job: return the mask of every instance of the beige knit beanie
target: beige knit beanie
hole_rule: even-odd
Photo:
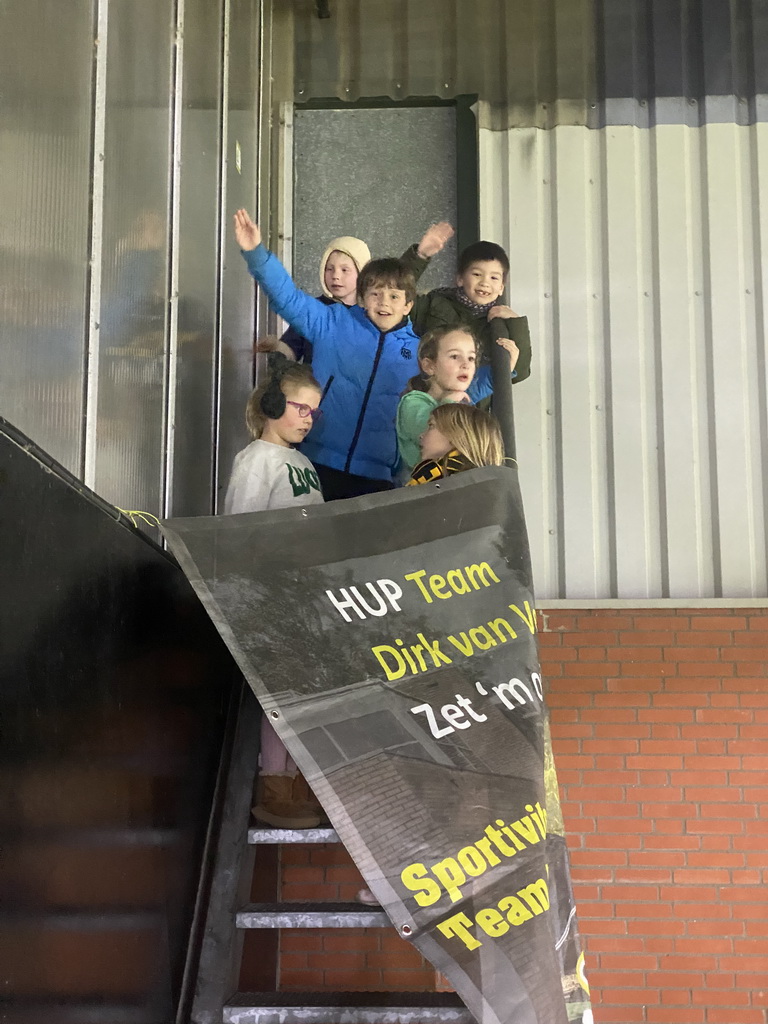
[[[321,286],[323,294],[329,298],[334,298],[325,285],[324,274],[326,263],[332,251],[338,251],[351,258],[355,264],[359,273],[371,258],[370,250],[365,242],[353,236],[342,236],[334,239],[327,246],[320,261],[319,274]]]

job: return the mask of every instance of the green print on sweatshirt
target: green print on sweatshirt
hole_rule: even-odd
[[[290,483],[295,497],[310,493],[311,488],[319,492],[321,490],[318,476],[313,470],[300,468],[286,462]]]

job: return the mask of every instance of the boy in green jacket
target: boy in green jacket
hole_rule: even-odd
[[[517,383],[530,376],[531,348],[527,318],[516,313],[509,307],[499,303],[509,272],[509,260],[502,246],[486,241],[480,241],[465,248],[460,255],[455,286],[436,289],[424,295],[417,296],[410,315],[414,330],[419,337],[439,326],[468,326],[477,340],[480,353],[487,361],[494,339],[491,321],[500,316],[505,322],[505,337],[515,342],[519,351],[512,383]]]

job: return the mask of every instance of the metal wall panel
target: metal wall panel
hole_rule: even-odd
[[[159,515],[212,512],[218,476],[217,443],[222,450],[224,484],[235,452],[244,443],[243,410],[252,381],[253,288],[232,239],[227,194],[234,205],[254,206],[256,195],[256,128],[261,80],[259,42],[262,6],[257,0],[226,0],[227,36],[223,38],[225,0],[74,0],[66,6],[52,0],[33,0],[28,4],[0,4],[0,94],[4,100],[0,130],[0,258],[3,264],[0,291],[0,411],[111,502]],[[269,88],[261,101],[269,112]],[[224,270],[224,246],[230,259]]]
[[[335,97],[346,100],[377,96],[401,99],[411,96],[436,96],[450,100],[457,95],[477,93],[488,102],[486,111],[496,127],[539,119],[548,124],[557,105],[563,116],[585,118],[585,97],[594,95],[595,38],[592,0],[434,0],[333,0],[331,19],[317,19],[313,0],[296,0],[295,7],[295,97],[298,103],[317,97]]]
[[[765,274],[760,258],[767,214],[759,199],[768,186],[768,127],[714,124],[701,128],[667,124],[648,131],[629,126],[592,131],[583,127],[480,132],[481,234],[506,246],[512,263],[508,292],[511,304],[530,318],[535,357],[532,379],[515,390],[518,454],[539,598],[746,597],[764,595],[766,588],[766,470],[761,455],[766,443]]]
[[[363,97],[452,96],[475,93],[485,101],[483,126],[498,129],[529,126],[633,124],[728,122],[745,123],[768,118],[768,3],[764,0],[471,0],[332,0],[330,19],[317,19],[314,0],[295,0],[295,100],[300,103],[319,96],[353,100]]]
[[[87,259],[93,34],[92,0],[76,0],[64,6],[56,0],[32,0],[24,4],[0,4],[0,169],[0,413],[14,422],[73,472],[80,470]],[[45,71],[56,68],[57,88],[46,93]]]
[[[178,246],[178,341],[171,504],[177,516],[211,514],[212,499],[216,358],[217,288],[219,258],[218,233],[219,218],[218,191],[222,0],[185,0],[185,14],[180,163]]]
[[[319,261],[327,242],[335,236],[352,235],[366,240],[374,257],[399,254],[419,239],[431,222],[440,220],[457,221],[456,180],[456,109],[439,106],[390,109],[296,110],[294,122],[294,221],[293,276],[299,286],[312,294],[320,293]],[[436,287],[455,276],[456,248],[453,238],[434,260],[419,283],[420,291]],[[387,150],[387,161],[371,161],[371,155],[380,146]],[[397,168],[396,186],[393,182],[393,168]]]
[[[96,470],[93,488],[109,501],[123,508],[155,511],[161,507],[162,494],[168,294],[170,102],[173,8],[172,0],[110,0],[107,58],[102,270]]]
[[[258,104],[260,54],[260,21],[258,0],[225,0],[225,21],[224,118],[222,143],[224,159],[222,171],[224,185],[222,197],[225,213],[221,226],[224,257],[221,282],[221,364],[219,388],[220,407],[217,464],[218,494],[222,502],[235,454],[250,441],[245,428],[245,406],[252,387],[254,305],[255,288],[234,238],[232,215],[239,207],[254,208],[258,177],[257,154]]]

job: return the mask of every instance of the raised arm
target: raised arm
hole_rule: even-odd
[[[440,222],[429,226],[419,242],[412,245],[401,255],[400,259],[412,272],[417,282],[427,268],[432,257],[439,253],[447,242],[454,235],[454,230],[448,222]]]
[[[334,307],[328,306],[297,288],[287,272],[276,256],[267,250],[262,243],[260,230],[245,210],[241,209],[234,216],[235,235],[249,270],[252,275],[267,295],[272,309],[302,335],[315,344],[326,335],[335,318]]]

